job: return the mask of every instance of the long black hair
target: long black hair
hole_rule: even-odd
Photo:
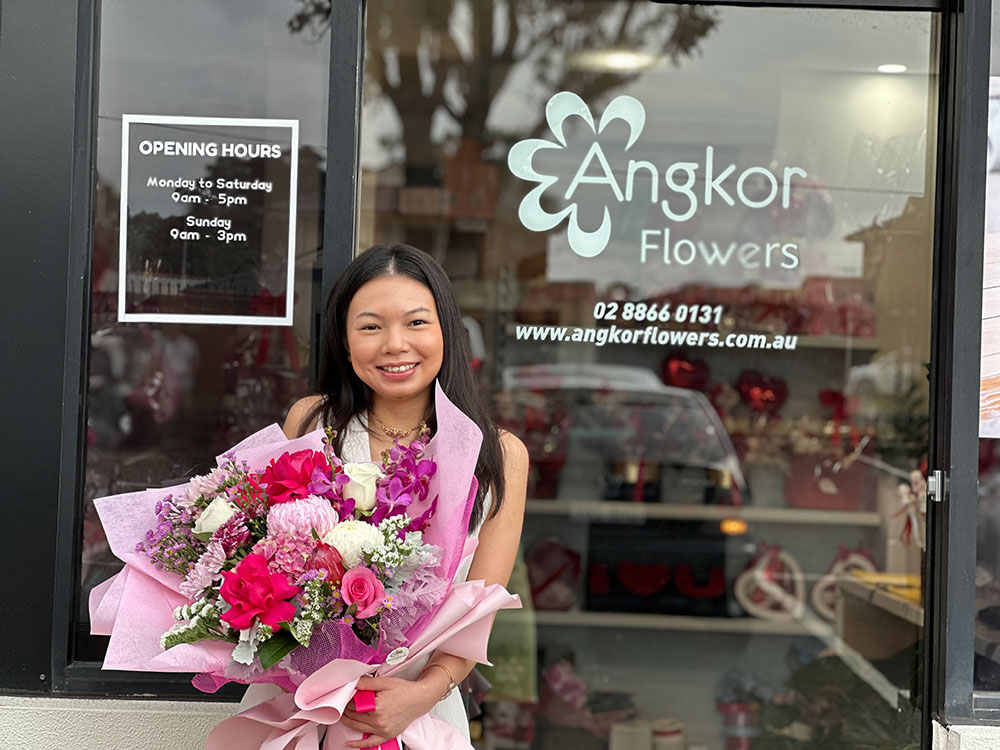
[[[432,256],[408,245],[396,244],[388,246],[375,245],[356,257],[336,283],[327,302],[324,320],[325,336],[319,386],[324,398],[309,412],[300,429],[300,435],[317,416],[322,415],[323,423],[339,432],[334,447],[338,453],[342,446],[341,437],[351,418],[372,406],[372,392],[356,374],[349,360],[346,345],[348,308],[356,292],[367,282],[382,276],[401,275],[418,281],[430,290],[436,305],[444,343],[442,363],[437,379],[448,398],[481,429],[483,440],[475,472],[479,486],[470,526],[477,527],[484,518],[486,491],[493,487],[492,516],[499,510],[504,496],[503,452],[498,429],[474,380],[470,366],[471,355],[468,337],[451,284],[444,270]],[[436,430],[433,397],[425,420],[432,431]]]

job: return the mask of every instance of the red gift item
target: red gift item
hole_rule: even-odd
[[[874,475],[868,466],[856,461],[847,466],[834,458],[814,455],[801,455],[792,458],[790,471],[785,483],[786,504],[791,507],[850,511],[872,506],[875,488]]]
[[[784,404],[788,396],[787,382],[780,378],[765,376],[755,370],[746,370],[740,374],[737,384],[738,389],[743,400],[755,411],[759,412],[774,413]]]
[[[669,567],[659,563],[645,563],[629,561],[618,563],[617,574],[619,580],[626,589],[637,596],[645,597],[659,592],[666,586],[670,579]]]
[[[539,610],[555,610],[564,611],[570,609],[574,602],[576,588],[580,578],[581,562],[579,553],[569,548],[556,537],[546,537],[535,543],[525,556],[534,607]]]
[[[703,390],[709,379],[709,370],[707,364],[702,360],[690,360],[680,353],[673,353],[664,360],[662,367],[662,379],[667,385],[701,391]]]

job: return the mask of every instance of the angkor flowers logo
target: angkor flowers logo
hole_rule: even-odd
[[[609,103],[597,124],[589,108],[577,94],[570,92],[560,92],[553,95],[547,103],[545,113],[546,121],[557,142],[543,139],[529,139],[516,143],[508,154],[508,166],[514,175],[526,181],[538,183],[523,199],[519,207],[519,219],[527,229],[538,232],[552,230],[568,217],[568,239],[571,249],[581,257],[595,257],[607,247],[611,231],[611,219],[609,209],[605,204],[602,223],[597,230],[590,232],[583,230],[578,223],[578,205],[571,199],[581,183],[603,184],[611,187],[618,201],[623,200],[609,164],[597,138],[613,120],[622,120],[629,126],[630,134],[625,147],[626,151],[636,142],[645,124],[646,114],[642,104],[632,96],[618,96]],[[571,116],[581,117],[594,133],[594,142],[573,178],[563,197],[569,204],[559,212],[551,213],[542,208],[542,197],[546,190],[559,180],[558,176],[538,173],[532,164],[536,152],[547,149],[564,149],[568,146],[563,131],[566,119]],[[587,175],[588,168],[595,159],[603,174]]]

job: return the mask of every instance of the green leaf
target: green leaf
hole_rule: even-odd
[[[285,656],[293,650],[299,645],[292,635],[285,629],[273,633],[271,637],[260,646],[259,651],[259,659],[263,669],[267,669],[273,666]]]

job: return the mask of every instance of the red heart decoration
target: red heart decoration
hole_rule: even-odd
[[[658,592],[666,586],[670,578],[668,566],[659,563],[653,564],[626,561],[618,564],[617,569],[617,576],[619,580],[626,589],[637,596],[649,596]]]
[[[662,367],[662,379],[666,384],[676,387],[698,390],[703,390],[709,379],[709,368],[703,360],[688,360],[683,354],[675,353],[668,356],[664,361]]]
[[[754,370],[747,370],[740,374],[738,381],[738,389],[744,401],[755,411],[772,413],[780,409],[787,399],[788,393],[787,382],[780,378],[764,376]]]

